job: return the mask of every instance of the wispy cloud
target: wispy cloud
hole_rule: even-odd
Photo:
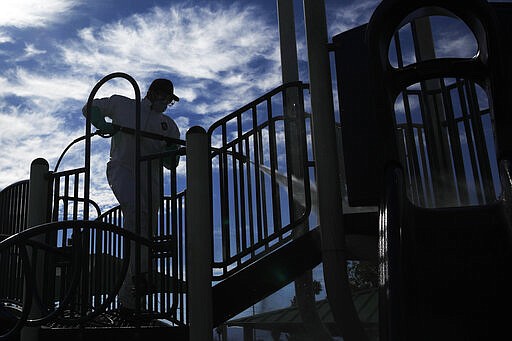
[[[328,13],[329,31],[329,35],[332,36],[343,32],[368,22],[374,10],[380,2],[379,0],[364,0],[358,1],[356,0],[331,9]]]
[[[0,27],[5,26],[10,26],[19,28],[38,27],[43,27],[58,22],[66,21],[70,16],[70,12],[83,1],[81,0],[1,0],[0,5]]]
[[[69,38],[31,41],[24,39],[19,51],[8,51],[11,58],[4,60],[4,69],[0,74],[0,123],[3,129],[0,141],[2,147],[1,158],[10,162],[0,167],[0,189],[17,180],[28,178],[29,162],[38,157],[43,157],[54,163],[65,146],[84,131],[81,109],[95,83],[102,77],[114,71],[126,71],[137,80],[143,92],[155,76],[169,77],[174,80],[177,94],[182,98],[177,108],[170,109],[181,129],[183,137],[190,124],[204,124],[206,128],[211,121],[257,97],[280,83],[278,40],[277,26],[261,8],[235,4],[225,7],[215,4],[199,7],[187,3],[176,4],[166,7],[155,7],[147,11],[98,26],[83,27]],[[19,4],[11,8],[9,14],[0,18],[0,26],[14,26],[20,29],[59,22],[57,16],[65,11],[69,21],[79,1],[45,1],[37,11],[27,8],[35,3],[21,0]],[[104,182],[104,164],[108,158],[108,142],[93,149],[93,160],[98,163],[92,172]],[[127,81],[108,82],[98,93],[98,97],[119,93],[133,97],[133,91]],[[79,165],[82,152],[77,146],[73,151],[76,155],[67,155],[62,167]],[[0,42],[15,43],[9,32],[0,32]],[[182,162],[178,170],[180,174],[184,172],[186,162]],[[0,4],[0,9],[12,3],[7,1]],[[99,183],[97,188],[109,190]]]
[[[79,31],[76,39],[68,42],[62,46],[62,60],[76,72],[95,72],[99,74],[106,74],[115,70],[129,70],[133,76],[147,84],[156,72],[168,73],[172,78],[180,78],[176,91],[182,91],[181,96],[185,101],[200,100],[201,96],[208,97],[210,103],[220,96],[213,92],[214,85],[204,89],[204,83],[210,81],[225,93],[233,92],[233,97],[239,98],[239,94],[250,84],[250,88],[260,91],[268,85],[268,78],[277,86],[279,78],[274,75],[278,44],[277,28],[269,22],[258,7],[245,7],[235,4],[226,8],[219,5],[212,5],[200,7],[181,4],[165,8],[156,6],[149,13],[137,14],[122,20],[105,25],[100,28],[87,27]],[[255,64],[268,66],[262,70],[255,70]]]
[[[21,58],[24,59],[29,59],[36,56],[45,54],[47,50],[43,50],[36,48],[34,44],[27,43],[26,42],[24,51],[25,55]]]
[[[14,42],[14,38],[10,35],[7,33],[0,30],[0,44],[10,43]]]

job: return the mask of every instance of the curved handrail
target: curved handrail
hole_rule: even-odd
[[[103,77],[93,88],[89,96],[86,106],[87,116],[86,114],[85,153],[85,166],[86,170],[84,183],[84,195],[85,199],[89,199],[90,175],[90,165],[91,135],[91,118],[89,114],[92,108],[92,103],[98,90],[107,82],[115,78],[123,78],[129,81],[134,88],[135,96],[136,115],[135,140],[136,149],[135,153],[135,157],[137,161],[140,159],[140,122],[141,100],[141,96],[139,87],[135,79],[126,73],[120,72],[115,72]],[[136,217],[137,227],[139,226],[140,218],[140,193],[139,189],[140,185],[140,165],[136,162],[135,176],[136,180],[136,188],[135,192],[136,196]],[[89,220],[88,207],[84,211],[84,218]]]
[[[8,190],[12,188],[21,185],[30,183],[28,179],[25,180],[21,180],[13,183],[4,188],[0,191],[0,194],[4,193],[3,192]]]
[[[77,317],[64,317],[61,315],[73,296],[77,289],[81,271],[89,271],[89,269],[83,269],[83,263],[79,260],[83,259],[83,254],[86,249],[81,244],[78,239],[73,243],[74,253],[74,263],[78,265],[73,273],[71,284],[68,291],[58,308],[53,311],[46,309],[46,315],[36,319],[28,320],[28,313],[33,302],[34,296],[40,305],[41,300],[35,293],[35,276],[26,253],[25,246],[30,245],[37,247],[37,242],[30,239],[42,234],[58,231],[63,228],[70,228],[77,229],[80,235],[94,229],[106,232],[112,232],[124,237],[124,252],[129,253],[131,241],[151,247],[153,242],[134,233],[109,223],[97,221],[74,221],[63,221],[47,223],[32,227],[17,234],[9,237],[0,242],[0,251],[9,247],[18,246],[23,251],[22,255],[22,259],[25,264],[23,274],[27,279],[28,286],[23,307],[27,312],[22,315],[16,325],[16,331],[23,325],[34,326],[42,325],[52,319],[55,319],[64,324],[79,324],[88,321],[104,312],[113,301],[123,282],[129,265],[129,257],[124,260],[120,273],[121,274],[106,297],[100,305],[85,312],[85,314]],[[12,335],[15,331],[11,330],[8,335]],[[0,335],[0,340],[5,337],[7,335]]]
[[[28,273],[23,272],[22,276],[24,280],[24,291],[25,295],[23,305],[21,309],[21,314],[17,321],[11,329],[7,330],[4,334],[0,334],[0,341],[6,341],[11,340],[13,336],[17,335],[27,320],[29,315],[32,303],[32,295],[26,293],[32,293],[34,290],[34,282],[28,277]],[[23,268],[25,269],[29,268],[29,258],[26,250],[23,246],[20,250],[22,261]]]
[[[304,83],[300,81],[295,81],[293,82],[285,83],[261,96],[249,103],[245,105],[228,115],[217,121],[208,129],[207,134],[210,135],[217,128],[223,124],[234,118],[238,115],[250,109],[256,105],[277,94],[284,91],[286,89],[295,87],[303,90],[309,88],[309,84]]]

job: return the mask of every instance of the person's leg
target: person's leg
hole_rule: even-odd
[[[107,176],[109,184],[121,207],[123,215],[123,227],[129,231],[135,233],[135,184],[133,172],[128,168],[115,164],[109,163],[107,167]],[[136,275],[135,243],[130,243],[130,261],[127,273],[119,292],[119,301],[122,307],[129,309],[135,309],[134,283],[132,278]]]

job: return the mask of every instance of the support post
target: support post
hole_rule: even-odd
[[[353,303],[346,266],[346,248],[344,234],[343,218],[336,139],[331,76],[326,21],[325,0],[304,0],[304,10],[309,68],[313,129],[313,142],[316,170],[316,176],[319,206],[319,216],[322,247],[322,256],[326,291],[333,315],[342,333],[344,340],[349,341],[367,340]]]
[[[442,87],[440,79],[430,79],[421,82],[421,88],[424,94],[426,113],[423,115],[427,145],[429,152],[428,156],[431,163],[430,170],[432,174],[434,197],[434,207],[444,207],[459,206],[462,204],[458,200],[455,185],[457,180],[453,172],[449,143],[447,134],[443,134],[442,122],[446,120],[445,107],[443,103],[443,96],[441,92]],[[419,62],[427,60],[436,59],[433,36],[429,17],[418,18],[411,22],[416,58]],[[467,192],[463,197],[464,202],[463,204],[467,204]],[[455,170],[461,160],[455,160]],[[465,184],[460,188],[465,189]]]
[[[293,87],[286,90],[284,109],[285,138],[287,162],[289,168],[288,175],[296,178],[302,181],[305,177],[309,179],[305,169],[306,157],[305,148],[305,128],[304,107],[302,98],[299,94],[302,89]],[[299,81],[299,76],[293,0],[277,0],[282,77],[283,83]],[[331,340],[330,334],[323,324],[317,311],[313,286],[313,277],[312,270],[308,270],[294,281],[295,295],[299,312],[302,319],[304,328],[309,338],[317,340]],[[303,213],[305,203],[293,202],[294,220],[299,218]],[[308,223],[303,223],[295,228],[293,232],[294,238],[299,237],[308,231]]]
[[[49,165],[45,159],[39,158],[34,160],[31,164],[29,183],[28,212],[28,227],[39,225],[47,222],[48,215]],[[38,290],[42,289],[44,277],[43,271],[44,267],[43,261],[43,257],[37,257],[36,251],[32,252],[28,251],[30,264],[37,263],[32,266],[36,272],[34,277],[36,282],[34,288]],[[39,327],[23,327],[20,332],[20,341],[37,341],[39,338]],[[33,304],[30,311],[28,318],[33,319],[41,316],[42,312],[36,304]],[[41,242],[44,242],[44,236],[41,236]],[[39,297],[44,297],[41,292]]]
[[[208,137],[203,127],[195,126],[188,130],[186,137],[187,158],[186,169],[187,174],[186,217],[186,245],[187,285],[188,289],[187,298],[187,304],[189,319],[189,341],[196,341],[212,340],[213,336],[212,280],[212,253],[211,199],[211,178],[209,172],[209,150]]]

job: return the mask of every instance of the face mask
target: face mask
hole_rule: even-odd
[[[152,102],[151,107],[152,110],[159,113],[163,113],[167,108],[168,104],[167,101],[163,100],[156,100]]]

